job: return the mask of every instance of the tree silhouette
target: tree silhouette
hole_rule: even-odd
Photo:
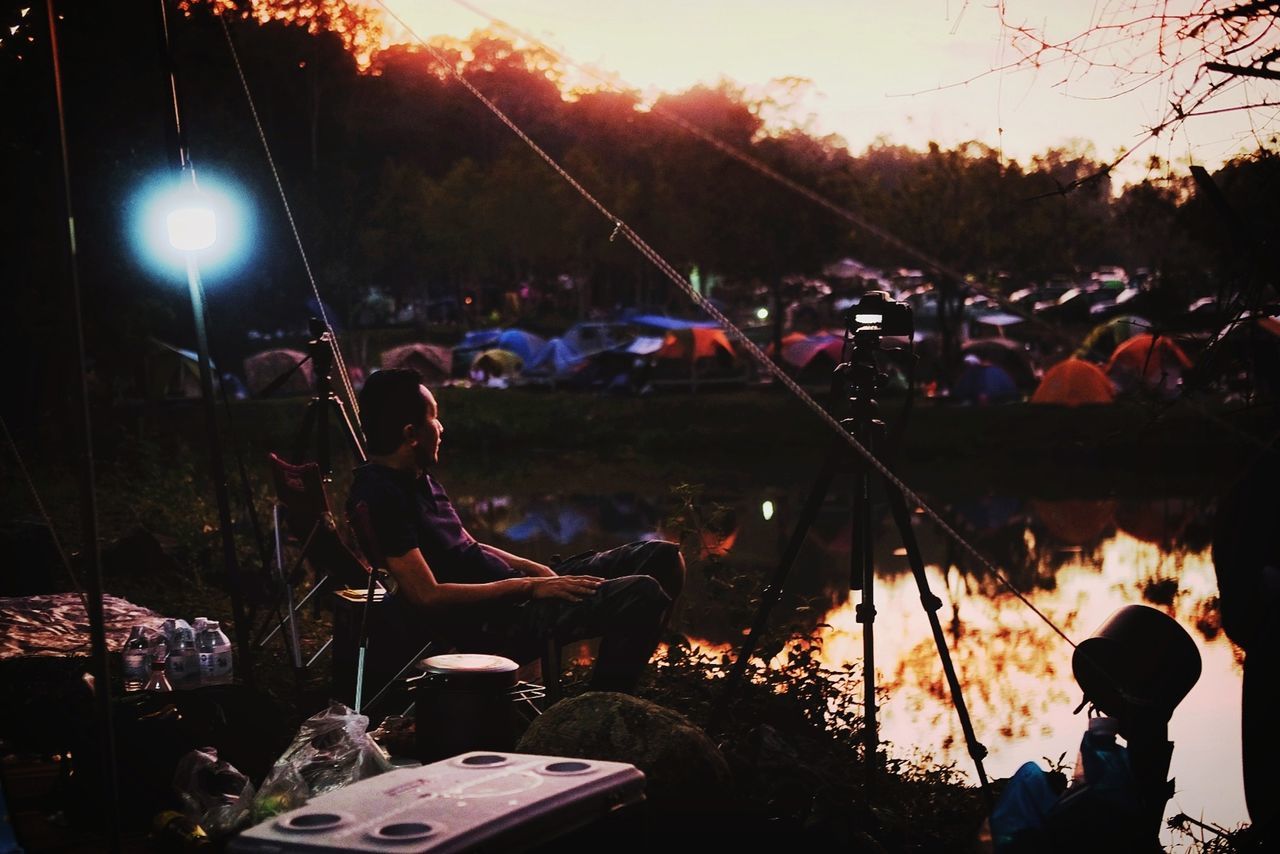
[[[1168,107],[1161,121],[1148,129],[1147,138],[1165,134],[1193,117],[1243,110],[1259,110],[1280,106],[1280,0],[1113,0],[1097,4],[1087,27],[1062,38],[1051,37],[1044,26],[1028,24],[1016,15],[1017,1],[1003,0],[998,5],[1000,19],[1018,56],[1002,68],[1062,69],[1061,85],[1095,75],[1111,75],[1116,96],[1144,87],[1158,86],[1167,93]],[[1137,146],[1132,146],[1107,165],[1113,168]],[[1256,141],[1260,147],[1267,141],[1260,137]]]

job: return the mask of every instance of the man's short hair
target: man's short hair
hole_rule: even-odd
[[[373,372],[366,380],[359,394],[360,415],[365,435],[367,454],[382,455],[395,452],[404,440],[403,428],[407,425],[419,426],[425,422],[426,404],[418,388],[424,381],[415,369],[388,369]]]

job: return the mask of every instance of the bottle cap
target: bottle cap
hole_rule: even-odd
[[[1091,734],[1114,737],[1119,731],[1119,723],[1118,719],[1110,717],[1101,716],[1090,719],[1088,729]]]

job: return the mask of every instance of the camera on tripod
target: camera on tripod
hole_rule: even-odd
[[[907,303],[893,300],[884,291],[869,291],[854,305],[846,311],[846,326],[849,333],[872,332],[885,336],[902,337],[910,338],[913,333],[912,309]]]

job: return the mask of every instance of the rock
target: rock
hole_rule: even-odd
[[[123,536],[100,549],[103,573],[112,578],[126,577],[158,579],[163,578],[183,578],[187,575],[182,566],[170,553],[169,548],[154,534],[142,527],[135,527]]]
[[[629,695],[607,692],[591,692],[557,703],[532,722],[516,749],[522,753],[626,762],[635,765],[647,776],[646,794],[650,801],[715,800],[725,797],[732,780],[727,764],[711,739],[688,719],[672,710]]]

